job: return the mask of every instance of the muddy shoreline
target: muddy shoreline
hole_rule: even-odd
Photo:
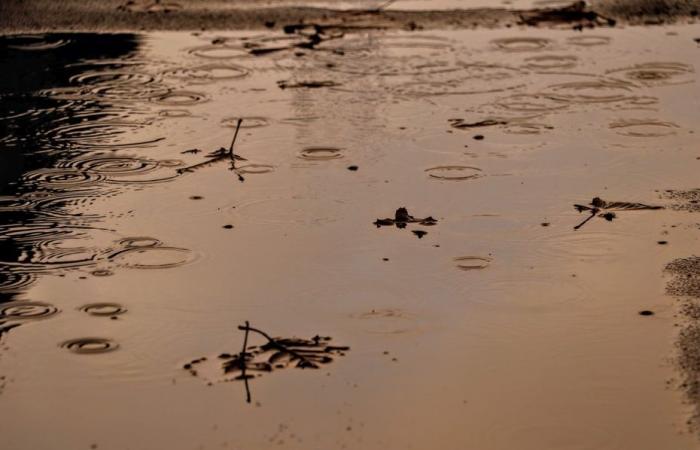
[[[0,33],[15,33],[33,31],[144,31],[167,30],[233,30],[278,29],[290,24],[307,23],[331,23],[354,28],[404,29],[456,29],[509,27],[519,25],[538,25],[583,28],[605,25],[623,24],[640,25],[678,23],[695,23],[700,5],[697,0],[664,0],[640,2],[613,0],[596,2],[591,5],[577,2],[563,8],[508,9],[502,7],[467,9],[423,10],[352,9],[340,10],[321,7],[286,5],[282,3],[256,8],[249,6],[243,7],[212,0],[197,2],[126,1],[122,0],[86,1],[71,0],[59,2],[47,0],[22,1],[7,0],[0,3]]]

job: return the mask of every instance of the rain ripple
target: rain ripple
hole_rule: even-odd
[[[119,344],[107,338],[91,337],[86,337],[84,338],[80,338],[68,340],[60,344],[59,346],[77,354],[94,354],[110,352],[119,349]]]

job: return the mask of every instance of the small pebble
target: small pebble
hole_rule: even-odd
[[[360,168],[356,165],[350,165],[352,166],[348,166],[347,169],[351,171],[356,171]]]
[[[200,200],[204,198],[202,196],[194,195],[195,196],[190,196],[189,199],[194,200]]]
[[[478,140],[483,140],[484,138],[484,136],[482,135],[477,135],[473,136],[473,139]]]
[[[661,240],[657,242],[660,245],[667,245],[668,243],[668,241],[662,240]]]
[[[639,312],[639,315],[645,316],[649,316],[654,315],[654,312],[649,310],[643,310]]]
[[[225,229],[230,229],[234,228],[233,225],[229,224],[225,225],[222,227]]]

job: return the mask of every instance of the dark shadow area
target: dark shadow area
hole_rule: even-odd
[[[123,132],[117,122],[107,123],[127,114],[129,109],[110,100],[109,92],[99,92],[90,87],[99,77],[80,79],[81,75],[118,70],[139,48],[138,38],[132,34],[83,34],[16,35],[0,37],[0,123],[0,303],[12,301],[32,283],[38,274],[57,268],[68,268],[83,265],[94,259],[94,255],[84,249],[64,247],[57,242],[78,237],[93,225],[100,218],[72,211],[70,205],[83,202],[100,193],[94,183],[99,176],[67,161],[90,152],[93,144],[102,145],[102,140]]]

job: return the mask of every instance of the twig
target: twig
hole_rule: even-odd
[[[248,378],[246,375],[246,369],[247,365],[246,360],[246,352],[248,339],[249,329],[249,323],[250,322],[246,321],[245,333],[243,345],[241,352],[238,359],[242,362],[241,367],[241,376],[244,381],[246,392],[246,399],[247,403],[251,403],[251,396],[249,387],[248,382]],[[240,118],[239,123],[240,125]]]
[[[246,320],[246,325],[244,326],[238,326],[238,329],[242,331],[246,331],[247,330],[255,332],[261,335],[267,339],[269,341],[274,341],[274,339],[268,335],[268,334],[263,331],[249,326],[249,324]]]
[[[281,351],[288,353],[301,362],[315,366],[317,365],[306,358],[306,357],[299,353],[278,342],[277,340],[273,338],[263,331],[249,326],[247,321],[245,327],[241,326],[238,327],[239,330],[247,330],[255,332],[263,336],[268,340],[269,344]]]
[[[242,118],[239,118],[237,124],[235,131],[229,150],[229,156],[231,160],[233,170],[234,169],[236,169],[235,164],[235,155],[233,152],[235,142],[237,138],[238,133],[243,120]]]
[[[590,220],[594,217],[596,216],[599,211],[599,209],[597,208],[593,208],[589,210],[591,212],[590,216],[576,226],[575,225],[574,230],[578,230]]]
[[[246,160],[233,152],[235,144],[243,119],[239,117],[236,127],[234,135],[228,151],[223,147],[206,156],[210,159],[194,165],[179,169],[177,169],[177,173],[181,175],[185,173],[193,172],[198,169],[209,166],[227,159],[231,161],[231,166],[230,170],[234,171],[240,181],[244,181],[243,176],[238,171],[236,167],[236,159]]]

